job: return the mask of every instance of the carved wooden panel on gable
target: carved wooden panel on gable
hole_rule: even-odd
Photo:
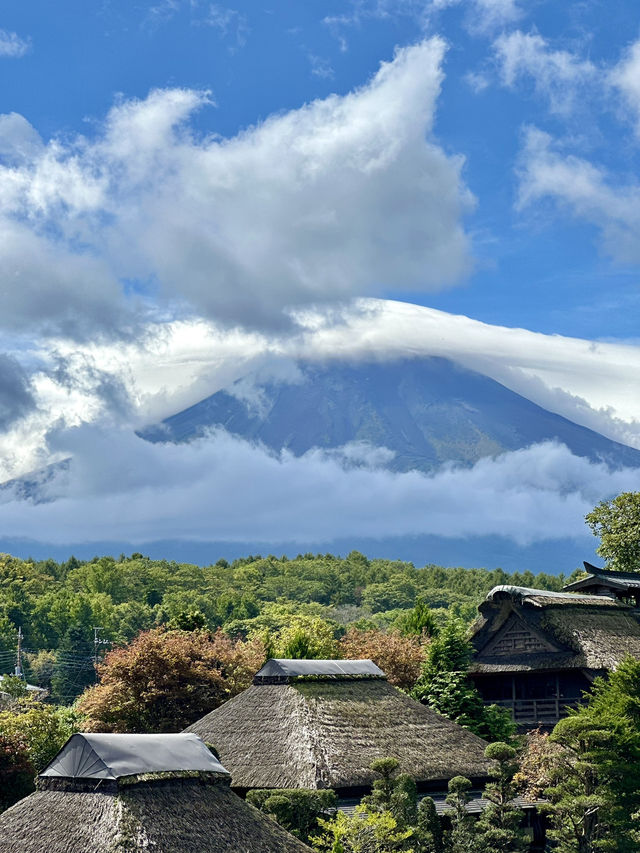
[[[502,656],[508,656],[516,654],[523,654],[556,651],[550,643],[546,642],[534,632],[520,619],[513,614],[507,621],[496,637],[482,650],[481,655]]]

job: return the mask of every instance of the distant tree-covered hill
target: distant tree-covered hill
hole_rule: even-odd
[[[500,569],[446,569],[431,564],[418,569],[406,561],[370,560],[356,550],[343,559],[330,554],[303,554],[294,559],[251,556],[228,563],[224,559],[206,567],[146,558],[138,552],[129,557],[99,557],[84,563],[73,558],[60,564],[52,560],[34,562],[0,554],[0,673],[13,671],[18,628],[22,628],[27,666],[33,668],[34,680],[50,680],[60,700],[71,699],[93,680],[94,628],[99,627],[99,653],[113,645],[128,642],[142,630],[166,623],[180,628],[219,627],[235,635],[247,636],[256,631],[279,630],[297,614],[324,621],[337,638],[350,625],[385,628],[394,625],[420,596],[440,617],[450,610],[468,621],[489,589],[504,582],[559,590],[564,578],[527,572],[508,575]]]

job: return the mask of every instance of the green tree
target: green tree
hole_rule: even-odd
[[[436,620],[431,609],[423,597],[419,597],[416,601],[413,609],[402,615],[398,621],[398,627],[404,636],[411,635],[434,637],[438,632]]]
[[[320,819],[318,822],[323,834],[311,838],[313,848],[322,853],[414,853],[411,844],[412,829],[399,829],[397,821],[389,811],[369,812],[362,806],[357,806],[353,816],[347,816],[344,812],[338,811],[335,818],[328,820]]]
[[[256,789],[248,792],[246,801],[273,817],[281,826],[307,844],[311,835],[319,830],[318,820],[334,811],[337,806],[337,796],[333,790],[287,789]]]
[[[27,667],[27,676],[32,683],[42,688],[50,691],[52,679],[55,671],[56,657],[55,651],[42,650],[35,653],[29,653],[26,655]]]
[[[174,616],[169,622],[167,628],[172,629],[187,631],[201,630],[205,628],[207,624],[206,615],[201,611],[196,609],[192,609],[188,611],[181,611]]]
[[[93,634],[91,626],[90,612],[86,624],[73,625],[67,630],[61,640],[56,653],[56,659],[51,679],[51,694],[55,701],[66,705],[74,701],[83,691],[86,687],[94,683],[96,677],[93,660],[94,649],[92,640]]]
[[[637,815],[640,810],[640,662],[629,657],[606,679],[597,679],[586,702],[558,724],[550,736],[539,733],[530,733],[517,778],[519,787],[527,797],[547,796],[551,838],[562,853],[577,853],[581,851],[636,851]]]
[[[591,530],[601,541],[597,551],[607,562],[607,567],[614,570],[631,571],[640,571],[640,492],[625,492],[610,500],[601,502],[589,513],[584,517]]]
[[[0,680],[0,691],[15,699],[25,697],[28,692],[27,685],[23,679],[14,675],[4,675]]]
[[[513,780],[518,767],[515,748],[505,743],[496,742],[489,745],[485,751],[485,756],[492,761],[490,773],[493,780],[485,786],[483,796],[488,802],[476,825],[479,847],[484,853],[519,853],[528,849],[528,840],[521,826],[524,814],[512,804],[516,793]]]
[[[617,853],[630,853],[638,850],[633,837],[638,825],[632,816],[640,810],[640,661],[628,657],[608,679],[596,679],[593,690],[586,703],[556,725],[549,740],[560,747],[548,763],[547,774],[551,783],[545,792],[550,804],[546,808],[551,826],[549,835],[560,853],[592,853],[611,850]]]
[[[444,853],[444,836],[441,822],[438,816],[434,800],[429,797],[424,797],[421,801],[418,807],[417,823],[418,849],[419,853]]]
[[[374,760],[370,766],[372,770],[381,777],[375,780],[372,786],[372,793],[362,799],[362,803],[369,811],[380,811],[391,810],[392,804],[392,798],[396,788],[395,778],[399,765],[399,761],[392,757],[386,757]]]
[[[73,732],[77,730],[77,723],[74,713],[69,709],[52,706],[30,698],[26,698],[18,701],[11,709],[0,712],[0,734],[8,739],[20,740],[26,749],[29,761],[37,773],[42,771],[58,752]]]
[[[414,698],[484,738],[490,740],[508,740],[515,734],[515,726],[507,710],[494,705],[486,707],[481,696],[467,675],[467,669],[471,656],[471,646],[466,637],[466,628],[460,620],[450,617],[429,646],[421,675],[411,693]]]
[[[445,835],[447,853],[475,853],[480,849],[477,845],[474,829],[474,822],[467,810],[469,799],[468,793],[471,788],[470,780],[462,776],[455,776],[448,783],[448,794],[445,800],[452,810],[450,815],[451,829]]]
[[[337,625],[319,617],[308,617],[302,614],[292,615],[288,624],[277,631],[271,636],[277,657],[295,659],[332,659],[338,657],[338,650],[336,638]]]
[[[611,790],[599,772],[599,759],[598,754],[612,746],[611,732],[583,718],[569,717],[556,726],[552,739],[564,747],[563,756],[550,767],[551,786],[544,790],[549,804],[542,807],[549,815],[550,828],[547,834],[559,853],[594,853],[598,851],[636,849],[625,844],[621,847],[616,846],[609,818],[615,808]]]

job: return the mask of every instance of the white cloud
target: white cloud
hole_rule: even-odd
[[[523,13],[516,0],[471,0],[473,18],[470,14],[470,28],[484,33],[492,31],[513,23],[521,18]]]
[[[0,28],[0,57],[11,58],[21,58],[30,50],[31,42],[20,37],[14,32],[4,30]]]
[[[564,446],[547,443],[477,463],[471,470],[448,467],[429,477],[417,472],[398,474],[375,468],[343,466],[337,456],[314,451],[298,459],[286,453],[276,457],[223,432],[189,445],[152,445],[128,433],[105,432],[87,427],[57,437],[59,451],[74,449],[74,461],[69,478],[64,476],[53,485],[64,493],[54,502],[36,505],[12,500],[2,503],[2,534],[55,543],[117,540],[139,543],[165,538],[207,541],[326,541],[347,537],[382,537],[432,533],[452,537],[498,534],[521,544],[584,534],[583,516],[598,500],[636,486],[638,471],[611,472],[605,467],[571,455]]]
[[[495,58],[498,63],[502,85],[512,88],[523,79],[530,77],[538,94],[548,99],[551,111],[557,113],[568,113],[573,106],[576,98],[586,85],[595,80],[598,74],[597,68],[589,61],[580,59],[574,54],[565,50],[553,50],[545,39],[537,33],[524,33],[519,30],[499,36],[495,41],[493,46]]]
[[[283,308],[395,289],[429,291],[457,282],[470,268],[470,246],[461,220],[473,201],[461,178],[462,159],[448,156],[431,140],[431,127],[442,80],[443,41],[434,38],[398,51],[364,87],[343,96],[334,95],[264,121],[230,139],[194,137],[187,124],[192,113],[210,102],[207,94],[183,90],[155,91],[142,101],[124,101],[109,113],[102,133],[92,140],[52,141],[18,166],[0,167],[0,228],[8,239],[0,244],[0,286],[11,287],[17,276],[24,284],[24,294],[16,293],[0,320],[7,327],[31,323],[64,326],[69,334],[84,326],[120,328],[131,300],[122,295],[123,286],[144,294],[148,304],[176,311],[182,306],[220,322],[273,326],[283,325]],[[0,125],[0,148],[3,126],[9,143],[15,144],[16,120]]]
[[[234,9],[215,3],[206,4],[204,13],[198,23],[212,27],[218,31],[222,37],[231,37],[233,41],[232,51],[245,46],[249,31],[246,15]]]
[[[30,160],[42,152],[43,146],[40,136],[24,117],[14,112],[14,113],[0,115],[0,158],[14,164]]]
[[[618,261],[636,264],[640,261],[640,184],[614,186],[606,172],[584,159],[562,152],[549,135],[535,128],[530,128],[527,132],[521,159],[519,203],[521,207],[543,199],[550,199],[560,204],[576,217],[592,224],[599,229],[605,251]]]
[[[525,14],[516,0],[428,0],[424,7],[425,12],[433,14],[452,7],[463,6],[466,12],[466,27],[473,35],[486,35],[513,23],[521,18]]]
[[[333,68],[329,59],[325,57],[321,57],[309,52],[308,57],[312,75],[324,79],[331,79],[335,76]]]
[[[490,84],[490,80],[487,74],[480,72],[469,72],[463,77],[468,86],[477,94],[478,94],[486,90]]]
[[[636,128],[636,132],[640,137],[640,40],[632,44],[628,49],[623,59],[611,69],[609,76],[609,83],[621,93],[627,108],[631,111]]]
[[[297,351],[316,358],[343,358],[384,359],[430,355],[449,358],[469,369],[483,373],[537,403],[586,426],[595,427],[596,419],[603,434],[622,440],[622,428],[636,435],[635,444],[640,447],[640,397],[637,378],[640,374],[640,346],[606,343],[538,333],[519,328],[502,327],[416,305],[391,301],[363,300],[359,303],[360,310],[345,312],[340,323],[334,316],[325,321],[320,314],[307,317],[309,336]]]

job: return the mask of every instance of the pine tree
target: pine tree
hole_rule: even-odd
[[[417,849],[418,853],[444,853],[444,840],[442,827],[440,819],[437,813],[434,801],[430,797],[426,797],[419,803],[417,818],[417,830],[416,834],[417,842]]]
[[[445,801],[452,807],[451,822],[451,829],[445,837],[447,853],[476,853],[480,849],[476,844],[473,819],[467,811],[467,805],[469,801],[468,792],[472,786],[470,780],[462,776],[455,776],[449,782],[448,787],[449,793]]]
[[[391,811],[392,799],[396,786],[394,777],[399,766],[398,760],[391,757],[378,759],[373,761],[370,769],[379,774],[381,778],[375,780],[372,787],[372,793],[362,799],[362,804],[370,811]]]
[[[527,849],[528,845],[526,833],[520,828],[524,814],[512,804],[516,793],[513,782],[514,775],[518,768],[515,749],[505,743],[497,742],[489,745],[485,751],[485,756],[493,762],[489,772],[494,780],[486,785],[483,796],[489,802],[476,824],[476,832],[480,848],[485,853],[518,853]]]
[[[489,740],[509,740],[515,732],[515,726],[507,710],[494,705],[486,707],[478,691],[468,677],[467,670],[471,656],[472,648],[466,636],[466,628],[460,620],[450,617],[445,625],[431,642],[421,676],[410,693],[413,697],[478,735]]]
[[[432,637],[436,636],[438,632],[436,622],[431,609],[423,598],[417,598],[414,607],[398,620],[398,626],[403,635],[412,635]]]

